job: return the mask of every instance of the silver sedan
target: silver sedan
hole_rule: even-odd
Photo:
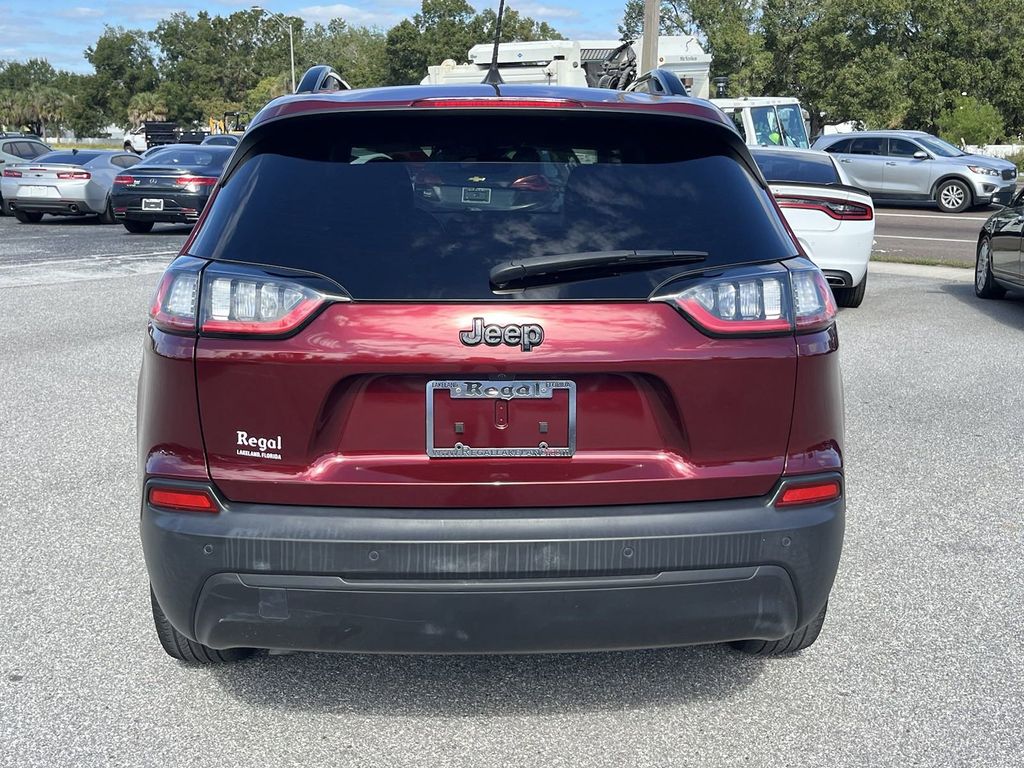
[[[22,223],[38,223],[44,214],[71,216],[98,215],[102,223],[115,223],[109,198],[114,179],[121,172],[140,161],[137,155],[120,151],[78,150],[58,150],[40,156],[29,162],[5,166],[0,184],[0,192],[8,213],[14,214]]]

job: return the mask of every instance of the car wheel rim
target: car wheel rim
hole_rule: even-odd
[[[983,290],[987,281],[988,268],[989,262],[989,244],[986,242],[981,245],[979,249],[976,270],[976,286],[979,291]]]
[[[964,192],[958,185],[950,185],[943,190],[942,195],[942,203],[948,208],[957,208],[961,206],[966,198]]]

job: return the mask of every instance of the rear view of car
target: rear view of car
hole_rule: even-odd
[[[44,215],[75,216],[98,215],[102,223],[113,223],[114,219],[110,199],[110,193],[114,178],[119,171],[135,165],[139,160],[135,155],[119,152],[84,150],[56,151],[39,156],[29,163],[10,165],[4,168],[0,189],[6,206],[22,223],[38,223]]]
[[[338,651],[464,653],[590,650],[730,642],[751,653],[780,653],[810,646],[821,629],[844,535],[842,405],[833,299],[821,271],[800,254],[743,143],[718,111],[697,101],[605,92],[504,86],[390,89],[280,99],[256,117],[220,179],[203,221],[162,278],[153,302],[139,391],[139,434],[143,543],[160,643],[175,658],[198,662],[234,660],[258,648]],[[517,179],[539,179],[541,205],[520,205],[502,191]],[[424,187],[460,188],[460,194],[429,197]]]
[[[202,212],[232,150],[228,147],[214,146],[175,146],[158,149],[128,173],[118,175],[115,179],[112,194],[113,214],[131,233],[143,233],[151,231],[155,223],[195,223]]]
[[[859,307],[866,292],[868,266],[873,245],[875,223],[874,206],[869,193],[850,184],[849,180],[830,155],[819,151],[759,148],[751,150],[786,218],[807,254],[822,270],[832,288],[837,304],[844,307]]]

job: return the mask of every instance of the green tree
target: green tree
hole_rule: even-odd
[[[128,105],[134,95],[153,90],[159,81],[152,53],[145,32],[107,26],[94,45],[87,48],[84,54],[86,59],[94,68],[95,76],[89,84],[90,91],[88,95],[93,107],[99,110],[107,120],[123,125],[128,125]]]
[[[385,34],[379,30],[357,26],[349,26],[343,19],[337,18],[325,25],[317,24],[303,31],[301,49],[304,65],[327,64],[338,70],[349,84],[357,88],[384,85],[388,76],[388,65]]]
[[[156,91],[135,94],[132,98],[127,109],[130,124],[134,126],[144,121],[155,121],[166,120],[168,111],[166,103]]]
[[[385,78],[385,85],[397,85],[418,83],[425,76],[428,63],[427,56],[421,43],[421,33],[412,21],[405,19],[387,32],[385,44],[386,65]]]
[[[941,137],[954,144],[966,143],[976,145],[984,145],[993,143],[1004,135],[1004,120],[998,109],[988,102],[969,96],[960,96],[955,102],[952,108],[940,115],[936,121]]]

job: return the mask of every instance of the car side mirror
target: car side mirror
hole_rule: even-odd
[[[914,159],[918,160],[922,160],[929,159],[929,155],[923,150],[918,150],[913,155]]]

